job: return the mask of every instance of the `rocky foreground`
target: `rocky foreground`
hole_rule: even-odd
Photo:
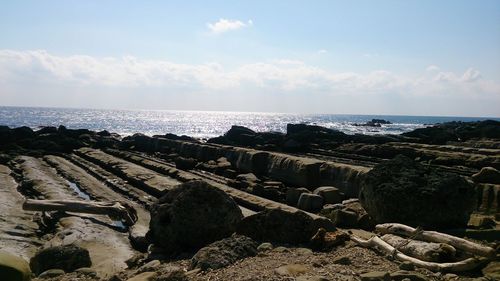
[[[150,137],[139,134],[123,138],[113,133],[49,127],[34,131],[26,127],[14,128],[0,127],[0,280],[314,280],[498,280],[500,273],[498,250],[500,235],[500,121],[453,122],[416,130],[402,135],[350,135],[313,125],[289,124],[286,134],[270,132],[259,133],[236,125],[223,136],[204,141],[169,134]],[[430,230],[450,234],[457,242],[421,242]],[[410,235],[391,232],[386,223],[398,223],[414,227]],[[380,241],[391,246],[390,252],[361,241]],[[403,261],[402,254],[419,259]]]

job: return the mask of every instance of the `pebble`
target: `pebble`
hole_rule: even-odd
[[[443,277],[445,280],[454,280],[458,279],[458,275],[450,273],[445,274]]]
[[[65,274],[64,270],[60,269],[50,269],[41,273],[38,277],[41,278],[50,278],[58,276],[63,275]]]
[[[278,252],[290,252],[290,249],[287,248],[282,246],[281,246],[274,248],[273,251]]]
[[[85,275],[91,277],[97,277],[97,273],[94,269],[87,267],[82,267],[84,268],[79,268],[75,270],[75,272],[81,275]]]
[[[351,264],[351,261],[349,257],[343,256],[339,256],[341,257],[338,257],[334,259],[333,259],[332,263],[335,264],[347,265]]]
[[[269,251],[273,249],[273,245],[271,243],[265,242],[267,243],[263,243],[258,246],[257,249],[260,252],[264,252]]]
[[[297,255],[304,255],[302,256],[312,255],[313,253],[314,252],[310,249],[306,248],[296,248],[295,251]]]
[[[141,266],[138,270],[139,273],[150,271],[155,271],[161,264],[162,263],[158,260],[153,260]]]
[[[389,273],[384,271],[374,271],[366,273],[360,275],[361,279],[361,281],[390,281],[391,279],[391,277]]]

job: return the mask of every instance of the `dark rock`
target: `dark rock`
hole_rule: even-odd
[[[353,125],[355,126],[359,126],[376,127],[381,127],[382,124],[393,124],[389,121],[388,121],[381,119],[372,119],[372,120],[367,122],[363,124],[354,123]]]
[[[292,135],[306,132],[310,133],[329,134],[333,132],[333,130],[323,127],[315,125],[301,124],[287,124],[287,135]]]
[[[364,208],[377,223],[396,222],[414,226],[420,226],[433,229],[454,228],[461,228],[466,226],[470,215],[476,204],[475,188],[463,177],[457,175],[439,171],[420,164],[404,156],[398,156],[392,160],[386,161],[377,165],[365,175],[360,195],[360,201]]]
[[[61,269],[68,273],[82,267],[90,267],[92,264],[88,250],[75,245],[66,245],[64,246],[57,246],[43,249],[35,254],[36,255],[30,259],[30,266],[33,272],[37,275],[49,269]]]
[[[324,198],[316,194],[308,193],[302,193],[299,198],[297,205],[298,208],[305,211],[316,212],[321,210],[323,206]]]
[[[217,137],[211,138],[207,140],[207,143],[221,144],[224,145],[230,145],[231,143],[228,139],[223,136],[219,136]]]
[[[412,272],[401,270],[402,271],[397,271],[390,274],[391,279],[395,281],[401,281],[405,279],[408,279],[412,281],[425,281],[429,279],[425,276],[421,274],[416,272]]]
[[[256,214],[247,217],[242,220],[238,226],[237,233],[250,237],[255,240],[264,242],[279,243],[285,243],[296,244],[308,242],[311,237],[315,234],[320,227],[323,227],[323,222],[316,221],[306,214],[300,211],[292,213],[278,209],[273,209],[260,212]]]
[[[248,173],[246,174],[240,174],[236,176],[236,180],[243,181],[251,184],[258,183],[261,181],[252,173]]]
[[[253,187],[253,191],[252,193],[258,196],[269,199],[274,201],[281,202],[283,201],[284,195],[277,186],[263,186],[259,184]]]
[[[351,259],[347,256],[339,256],[341,257],[334,258],[332,261],[333,264],[350,265],[351,263]]]
[[[230,143],[245,146],[254,146],[258,144],[263,144],[264,142],[262,138],[254,131],[246,127],[233,125],[229,131],[225,133],[224,138]]]
[[[23,127],[20,127],[12,129],[12,132],[16,140],[24,139],[29,138],[33,138],[35,135],[34,131],[30,128],[25,126],[21,126]]]
[[[111,136],[111,133],[108,131],[106,130],[102,130],[104,131],[97,132],[97,135],[105,137],[107,137]]]
[[[44,127],[42,127],[42,128],[36,131],[37,136],[38,135],[49,134],[57,134],[58,131],[56,127],[48,126]]]
[[[500,184],[500,171],[492,167],[483,167],[479,172],[473,175],[472,176],[473,181],[479,183],[481,183]]]
[[[190,158],[179,157],[175,159],[175,164],[177,169],[186,170],[191,170],[195,168],[197,164],[198,163],[196,159]]]
[[[306,150],[306,146],[302,143],[293,139],[289,138],[291,139],[286,140],[283,145],[282,147],[284,151],[289,152],[301,152]]]
[[[126,137],[123,140],[125,146],[128,142],[128,146],[133,146],[135,150],[143,151],[147,152],[152,151],[154,150],[152,146],[153,139],[150,137],[143,134],[137,133],[133,135]]]
[[[236,230],[236,227],[242,218],[241,210],[231,197],[222,191],[210,185],[203,181],[191,181],[180,185],[163,196],[158,201],[152,208],[151,213],[150,231],[148,235],[154,243],[161,247],[168,253],[185,252],[185,251],[196,250],[208,244],[229,236]]]
[[[257,248],[258,244],[250,238],[239,235],[233,235],[233,236],[213,243],[201,249],[195,254],[191,260],[191,269],[198,268],[202,270],[222,268],[234,263],[238,260],[257,255]]]
[[[336,209],[329,213],[329,214],[325,216],[330,219],[335,225],[339,227],[352,228],[357,228],[358,226],[358,216],[355,212],[349,211],[345,209]]]
[[[373,123],[384,124],[392,124],[392,122],[382,119],[373,119],[369,122]]]
[[[62,152],[66,150],[59,144],[55,142],[50,140],[39,139],[34,141],[29,144],[30,149],[38,150],[42,150],[48,152]]]
[[[399,269],[407,271],[413,271],[415,268],[414,264],[410,262],[406,261],[404,262],[403,262],[399,265]]]
[[[286,194],[286,203],[291,206],[297,206],[300,196],[303,193],[310,193],[310,191],[308,189],[304,188],[288,188]]]
[[[342,197],[340,192],[339,189],[331,186],[323,186],[315,189],[313,193],[319,195],[323,198],[323,203],[326,204],[334,204],[342,202]]]
[[[500,138],[500,121],[486,120],[485,121],[471,122],[459,122],[455,121],[436,125],[430,127],[417,129],[413,131],[401,134],[404,136],[418,138],[422,142],[430,144],[445,144],[450,141],[466,141],[466,140],[483,138],[498,139]]]
[[[7,144],[15,141],[15,138],[13,133],[11,129],[7,126],[0,126],[0,145]]]
[[[339,131],[322,127],[321,126],[302,124],[287,124],[287,137],[305,145],[322,139],[339,141],[343,141],[347,139],[348,135]]]
[[[174,134],[168,133],[167,134],[159,136],[152,136],[155,137],[160,137],[168,139],[177,140],[188,141],[197,142],[197,140],[191,137],[185,135],[179,136]]]

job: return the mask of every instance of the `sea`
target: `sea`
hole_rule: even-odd
[[[57,126],[62,125],[72,129],[79,129],[83,128],[98,131],[104,130],[126,136],[136,133],[142,133],[148,135],[159,135],[170,133],[204,139],[222,135],[230,129],[233,124],[247,127],[258,132],[271,131],[286,133],[286,125],[290,123],[299,123],[312,124],[338,130],[348,134],[398,134],[435,124],[452,121],[473,121],[491,119],[500,121],[500,118],[468,117],[409,116],[397,115],[355,115],[333,114],[302,114],[280,113],[241,112],[201,111],[147,110],[86,109],[82,108],[14,107],[8,106],[0,106],[0,125],[12,127],[27,126],[35,130],[48,126]],[[387,124],[380,127],[354,126],[375,119],[389,120],[393,124]]]

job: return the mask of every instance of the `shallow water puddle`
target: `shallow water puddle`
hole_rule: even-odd
[[[73,182],[66,180],[70,188],[74,190],[80,198],[82,198],[86,200],[90,200],[90,195],[85,192],[79,188],[77,184]]]
[[[118,220],[113,220],[112,226],[113,224],[113,226],[122,230],[126,230],[127,228],[128,227],[124,225],[122,221]]]

